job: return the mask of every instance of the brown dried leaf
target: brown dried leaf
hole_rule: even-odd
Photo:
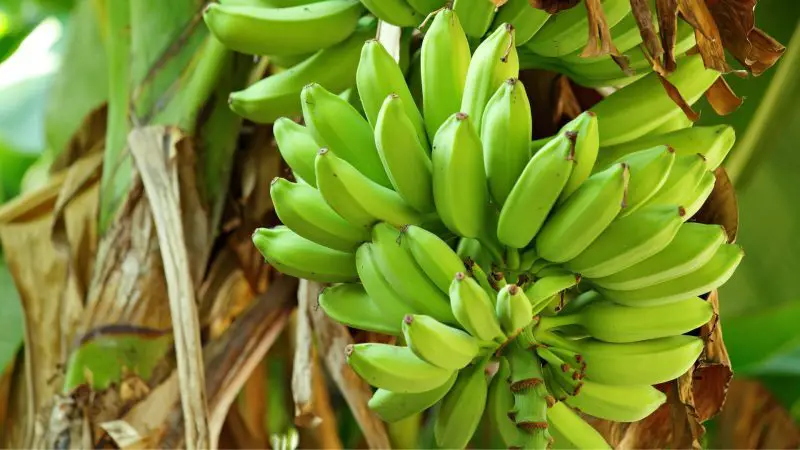
[[[727,233],[729,242],[735,242],[738,232],[739,220],[738,205],[735,190],[727,173],[723,167],[720,167],[715,170],[716,182],[713,190],[709,197],[705,203],[694,217],[694,220],[703,223],[722,225]]]
[[[795,420],[792,416],[760,382],[751,380],[735,379],[731,386],[726,405],[718,419],[717,434],[717,444],[719,448],[742,449],[797,449],[800,445],[800,430]]]
[[[224,247],[217,254],[198,292],[200,300],[199,306],[200,322],[202,327],[209,327],[209,336],[212,340],[216,339],[239,317],[252,301],[255,295],[251,287],[239,265],[235,254],[230,248]]]
[[[725,73],[732,71],[725,59],[725,54],[721,37],[716,23],[704,0],[678,0],[679,10],[685,20],[695,28],[695,35],[698,49],[702,56],[706,68],[710,68]]]
[[[508,2],[510,0],[488,0],[490,1],[498,8],[502,6]]]
[[[551,14],[555,14],[561,11],[565,10],[570,9],[577,5],[581,0],[529,0],[530,5],[535,8],[543,10]]]
[[[699,118],[699,114],[695,112],[682,96],[676,87],[670,82],[659,72],[655,72],[666,92],[675,104],[679,106],[689,120],[696,122]]]
[[[295,349],[293,361],[292,382],[292,392],[294,404],[295,424],[300,427],[311,427],[316,425],[321,419],[315,414],[314,399],[313,367],[317,356],[313,338],[313,332],[309,315],[310,305],[316,304],[316,295],[308,290],[306,283],[302,283],[297,293],[298,303],[295,332]]]
[[[786,48],[761,30],[755,27],[755,19],[754,14],[757,0],[716,0],[707,2],[709,10],[717,25],[724,47],[730,51],[732,55],[752,73],[757,76],[769,68],[778,60]]]
[[[743,100],[736,95],[723,77],[719,77],[705,93],[705,97],[718,115],[727,115],[735,111],[742,104]]]
[[[702,423],[718,414],[724,405],[733,373],[730,360],[723,339],[723,332],[719,317],[719,296],[717,290],[710,292],[707,300],[712,305],[714,312],[714,319],[700,328],[700,335],[705,341],[705,347],[695,367],[691,385],[693,393],[696,418]]]
[[[585,0],[589,28],[587,44],[580,56],[588,58],[612,54],[616,56],[620,54],[614,44],[604,11],[600,0]]]
[[[661,58],[664,53],[661,43],[655,29],[653,22],[653,15],[647,0],[631,0],[631,11],[637,23],[643,42],[645,49],[652,59],[657,60]]]
[[[678,0],[656,0],[656,6],[659,25],[659,33],[661,42],[661,46],[664,52],[662,66],[667,73],[672,73],[676,68],[676,63],[674,49],[676,43],[677,29]]]

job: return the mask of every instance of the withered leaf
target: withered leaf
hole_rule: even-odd
[[[587,45],[581,54],[581,56],[586,58],[607,55],[619,55],[618,49],[614,46],[607,20],[600,0],[585,0],[589,28]]]
[[[677,28],[678,0],[656,0],[656,7],[659,24],[659,33],[661,41],[661,45],[664,52],[662,65],[668,74],[675,70],[676,64],[674,50],[676,42]]]
[[[733,373],[727,349],[723,340],[723,330],[719,317],[719,298],[718,291],[714,290],[708,296],[707,301],[713,306],[714,318],[700,329],[699,335],[705,340],[705,345],[693,372],[691,385],[694,411],[696,419],[701,423],[717,415],[723,407]]]
[[[743,100],[736,95],[723,77],[719,77],[705,93],[705,95],[710,104],[717,114],[722,115],[726,115],[735,111],[742,104]]]
[[[716,182],[714,188],[711,194],[694,218],[697,222],[722,225],[727,233],[729,242],[734,243],[737,236],[739,219],[738,206],[735,191],[726,171],[722,166],[715,170]]]
[[[682,109],[684,113],[692,122],[696,122],[699,118],[699,114],[695,112],[682,96],[676,87],[661,74],[657,72],[655,72],[669,97]]]
[[[581,0],[529,0],[530,5],[535,8],[543,10],[551,14],[555,14],[561,11],[569,9],[577,5]]]
[[[647,0],[630,0],[631,4],[631,11],[637,23],[645,47],[651,58],[657,60],[663,55],[664,51],[654,26],[653,21],[653,15]]]
[[[732,70],[728,65],[725,59],[725,55],[718,27],[705,1],[701,0],[678,0],[679,11],[684,19],[695,29],[695,35],[698,48],[702,56],[705,66],[723,73],[726,73]]]
[[[508,0],[488,0],[490,1],[498,8],[502,6],[508,2]]]

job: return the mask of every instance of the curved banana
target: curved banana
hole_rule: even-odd
[[[647,206],[630,215],[616,219],[582,252],[574,258],[564,263],[565,267],[588,278],[604,277],[628,268],[663,250],[673,239],[685,219],[686,212],[683,207],[670,206]]]
[[[713,257],[702,266],[687,274],[664,282],[633,290],[624,291],[599,288],[600,293],[616,302],[631,306],[649,306],[670,303],[709,292],[725,283],[732,275],[744,255],[741,247],[731,244],[724,244],[717,249]]]
[[[686,217],[692,218],[701,208],[703,206],[715,187],[716,179],[714,172],[706,172],[703,176],[693,192],[685,197],[686,205]]]
[[[422,315],[413,315],[409,314],[402,320],[402,332],[408,347],[420,358],[434,365],[451,370],[459,370],[465,367],[478,355],[479,349],[477,340],[463,331],[447,326],[428,316]]]
[[[276,178],[271,183],[270,194],[277,214],[283,224],[302,237],[332,249],[348,252],[354,252],[361,243],[369,240],[369,234],[367,230],[353,226],[336,213],[325,201],[319,191],[308,185],[293,183],[281,178]]]
[[[499,27],[477,47],[469,64],[460,111],[473,118],[475,129],[480,131],[482,117],[487,103],[504,81],[510,78],[519,78],[519,61],[517,51],[514,45],[514,30],[510,25],[504,24]],[[490,1],[478,0],[487,4],[492,5]]]
[[[577,285],[580,280],[580,276],[565,270],[558,269],[545,276],[540,278],[533,283],[529,288],[525,290],[525,294],[533,306],[533,313],[538,314],[551,298],[565,290]]]
[[[497,236],[501,243],[512,248],[522,248],[528,245],[540,231],[568,180],[574,168],[573,140],[567,134],[561,134],[536,153],[529,161],[515,183],[502,207],[497,227]]]
[[[497,295],[496,306],[495,304],[496,313],[503,330],[507,335],[512,336],[531,323],[533,319],[533,311],[531,303],[521,288],[514,284],[509,284],[501,289]]]
[[[380,19],[393,25],[401,27],[415,27],[423,21],[424,17],[420,14],[405,0],[361,0],[361,3],[373,14]]]
[[[442,292],[447,293],[453,279],[458,272],[463,272],[465,268],[463,261],[444,241],[435,234],[421,227],[410,225],[402,231],[402,243],[410,253],[419,267],[436,285]]]
[[[481,144],[480,139],[469,117],[462,113],[456,113],[441,126],[434,139],[432,154],[433,180],[433,192],[436,209],[442,221],[449,230],[461,237],[478,238],[484,225],[487,200],[487,192]]]
[[[363,9],[358,0],[327,0],[311,4],[284,8],[269,8],[254,6],[230,5],[211,3],[204,10],[203,17],[210,30],[219,41],[232,50],[247,54],[262,55],[293,55],[309,53],[338,44],[348,38],[355,29]],[[309,28],[316,31],[309,34]]]
[[[468,41],[456,13],[450,9],[445,8],[437,13],[423,39],[420,55],[422,97],[423,101],[423,115],[428,137],[431,142],[441,125],[454,114],[460,111],[471,55]]]
[[[271,229],[261,228],[256,229],[252,237],[253,243],[259,251],[270,264],[281,272],[291,276],[322,282],[345,282],[356,281],[358,277],[355,265],[355,254],[328,248],[308,240],[293,232],[283,225]]]
[[[492,26],[495,29],[505,23],[509,23],[514,27],[516,46],[521,46],[528,42],[543,26],[552,15],[540,9],[532,7],[528,0],[509,0],[499,8],[494,18]]]
[[[510,367],[506,358],[500,357],[498,363],[498,369],[492,379],[488,389],[487,409],[487,413],[490,429],[497,433],[500,437],[503,443],[508,447],[519,446],[521,439],[520,431],[510,417],[514,407],[514,399],[509,382],[510,372]]]
[[[443,399],[434,423],[434,434],[436,442],[440,448],[465,448],[477,429],[484,411],[486,404],[488,384],[484,370],[486,363],[482,361],[460,371],[455,384]]]
[[[285,117],[280,117],[273,125],[273,134],[282,157],[292,170],[295,177],[300,179],[311,186],[316,187],[316,179],[315,175],[314,162],[317,152],[321,147],[305,127]]]
[[[454,371],[441,368],[426,362],[418,357],[407,347],[376,343],[349,344],[345,350],[348,363],[355,372],[368,383],[375,387],[399,393],[421,393],[435,389],[448,382]]]
[[[577,395],[567,397],[566,404],[584,413],[601,419],[619,422],[635,422],[645,418],[657,410],[666,400],[666,395],[653,387],[648,385],[626,386],[616,386],[598,383],[583,379],[582,387]]]
[[[467,36],[473,38],[481,38],[485,35],[489,28],[495,15],[495,11],[496,7],[493,2],[485,0],[455,0],[453,6],[453,10],[457,13],[464,30]]]
[[[460,271],[453,279],[449,292],[451,307],[454,315],[463,328],[473,336],[484,341],[494,341],[501,342],[506,339],[496,316],[492,301],[488,295],[478,283],[472,278],[468,277]]]
[[[432,165],[428,151],[425,145],[420,142],[413,125],[406,113],[403,100],[399,97],[393,94],[386,98],[376,120],[375,129],[375,140],[380,158],[391,183],[397,193],[410,205],[419,212],[434,212],[435,208],[433,197],[432,176]]]
[[[363,286],[366,292],[381,308],[385,308],[389,311],[402,311],[401,320],[394,323],[395,315],[392,319],[392,322],[399,332],[401,328],[401,323],[406,314],[415,313],[421,311],[419,302],[408,302],[404,300],[400,293],[396,291],[381,272],[376,255],[375,244],[368,242],[360,246],[356,252],[356,265],[359,279]]]
[[[377,389],[368,402],[369,408],[377,414],[383,421],[391,423],[404,419],[429,408],[440,401],[450,390],[455,382],[457,377],[457,373],[453,373],[448,381],[440,386],[428,391],[417,393],[399,393],[382,389]]]
[[[641,262],[624,270],[605,277],[592,279],[592,284],[611,290],[634,290],[668,281],[690,273],[701,267],[713,257],[719,247],[728,239],[723,227],[716,225],[709,225],[690,222],[682,225],[671,243],[661,251]]]
[[[554,439],[553,448],[600,449],[608,449],[612,448],[606,442],[600,433],[562,402],[558,402],[547,410],[547,417]]]
[[[319,304],[329,317],[349,327],[397,336],[402,335],[401,325],[404,317],[409,309],[406,305],[382,298],[375,298],[368,294],[362,284],[356,283],[337,284],[337,285],[323,289],[318,299]]]
[[[670,147],[661,145],[648,149],[638,151],[621,157],[615,163],[624,163],[629,166],[631,175],[625,209],[620,214],[620,218],[631,214],[649,201],[665,185],[671,172],[675,158],[675,151]]]
[[[426,17],[431,13],[439,8],[444,6],[444,0],[406,0],[412,8],[419,13],[424,17]]]
[[[689,204],[696,195],[695,193],[704,176],[708,172],[705,158],[700,153],[692,155],[681,156],[677,158],[663,187],[651,198],[646,203],[646,205],[682,205]]]
[[[585,111],[579,115],[574,119],[561,128],[561,132],[575,133],[574,144],[574,167],[564,188],[559,198],[559,203],[565,201],[571,194],[577,190],[580,186],[591,174],[598,154],[599,146],[599,133],[596,115],[590,111]]]
[[[530,105],[523,83],[514,78],[506,80],[488,102],[481,121],[481,139],[483,146],[483,155],[490,196],[498,207],[502,206],[529,160],[528,152],[532,130],[532,122]]]
[[[536,237],[536,248],[539,255],[546,260],[559,263],[567,261],[575,257],[588,247],[609,225],[622,209],[629,178],[629,170],[626,164],[617,164],[588,178],[574,194],[549,217]]]
[[[376,23],[374,20],[365,22],[347,39],[341,43],[321,50],[305,61],[285,71],[272,75],[257,82],[243,90],[231,93],[229,97],[229,103],[232,110],[241,116],[258,123],[271,123],[281,116],[295,116],[301,113],[300,93],[304,86],[314,81],[327,89],[336,92],[342,91],[353,85],[360,52],[363,42],[374,35]]]

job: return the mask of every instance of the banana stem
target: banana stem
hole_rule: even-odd
[[[580,348],[576,343],[562,337],[550,331],[537,328],[533,330],[534,337],[536,341],[546,344],[550,346],[563,348],[576,353],[580,353]]]
[[[487,293],[494,304],[496,303],[497,292],[492,285],[487,274],[475,261],[467,260],[465,263],[469,271],[481,287]]]
[[[578,324],[580,320],[579,314],[574,314],[570,315],[542,316],[538,324],[538,328],[543,331],[547,331],[549,330],[566,326]]]
[[[514,406],[513,419],[521,433],[520,447],[526,449],[548,449],[552,439],[548,430],[547,409],[556,401],[548,392],[545,385],[541,362],[537,356],[523,340],[517,339],[510,344],[508,356],[511,370],[511,387],[514,397]]]
[[[510,247],[506,247],[506,267],[511,270],[518,270],[520,267],[520,254],[517,248]]]

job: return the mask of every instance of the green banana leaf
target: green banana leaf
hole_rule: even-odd
[[[13,361],[22,345],[24,329],[23,324],[24,319],[20,301],[17,291],[7,267],[2,259],[0,259],[0,373],[4,372],[9,363]]]
[[[783,307],[768,309],[761,313],[744,315],[727,319],[723,324],[726,347],[737,374],[752,376],[765,374],[778,375],[800,375],[800,335],[797,331],[800,323],[800,301]]]

